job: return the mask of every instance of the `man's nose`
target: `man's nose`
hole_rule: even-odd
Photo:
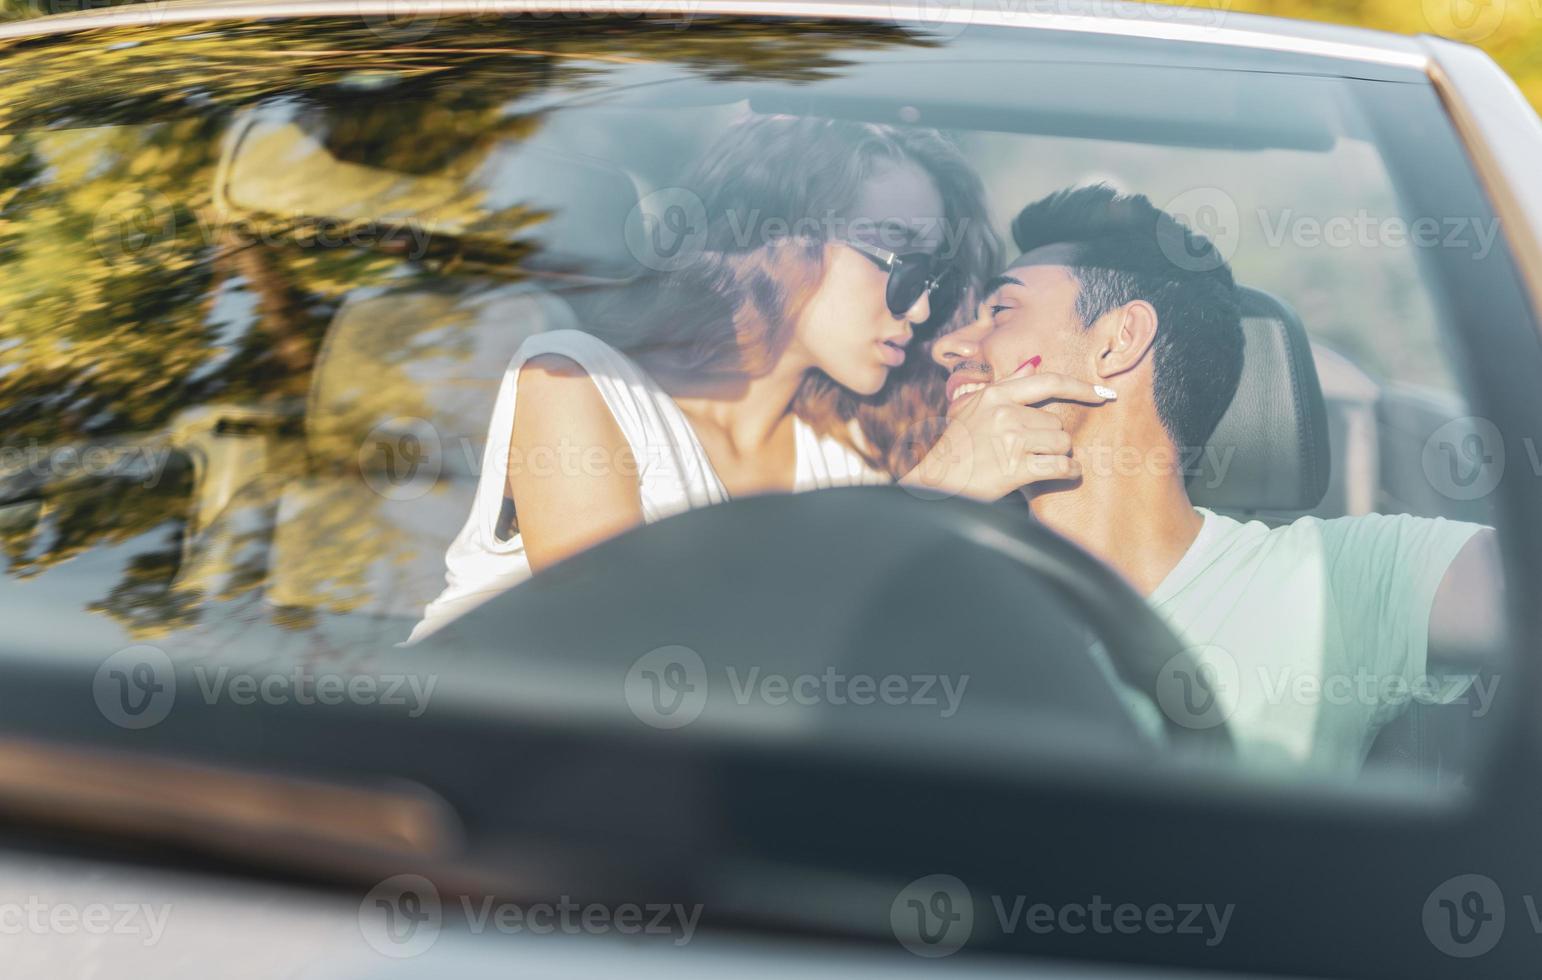
[[[972,322],[937,338],[932,347],[932,358],[941,366],[951,371],[957,364],[964,361],[980,359],[980,345],[990,330],[990,320],[983,310]]]

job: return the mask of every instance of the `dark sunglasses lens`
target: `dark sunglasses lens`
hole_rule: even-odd
[[[891,269],[886,291],[886,303],[889,310],[895,317],[903,317],[916,303],[926,290],[931,279],[931,257],[924,253],[897,256]]]
[[[917,333],[924,337],[932,336],[952,319],[962,299],[964,279],[956,270],[949,269],[942,271],[938,282],[931,292],[929,304],[931,314],[927,321],[918,328]]]

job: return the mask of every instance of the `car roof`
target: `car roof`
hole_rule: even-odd
[[[1429,63],[1426,47],[1415,37],[1359,28],[1231,12],[1227,0],[1194,0],[1178,6],[1110,0],[1059,0],[1053,5],[1004,0],[672,0],[158,0],[148,3],[58,14],[0,25],[0,40],[59,34],[101,27],[212,20],[334,16],[405,16],[417,5],[428,16],[558,9],[570,12],[589,5],[609,13],[666,14],[672,10],[694,17],[728,15],[827,17],[864,20],[936,22],[949,33],[970,24],[1156,38],[1313,55],[1423,69]]]

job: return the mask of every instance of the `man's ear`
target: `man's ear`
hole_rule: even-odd
[[[1158,327],[1157,313],[1150,303],[1137,299],[1105,315],[1098,334],[1098,343],[1094,351],[1094,370],[1099,378],[1109,378],[1125,373],[1139,366],[1148,355]]]

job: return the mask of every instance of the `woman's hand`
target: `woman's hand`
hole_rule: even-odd
[[[1072,455],[1072,441],[1059,416],[1038,406],[1051,401],[1074,401],[1098,406],[1118,396],[1112,389],[1052,373],[1018,373],[959,399],[950,409],[948,426],[928,453],[900,484],[938,496],[964,495],[987,501],[995,501],[1017,489],[1039,482],[1077,478],[1082,467]]]

